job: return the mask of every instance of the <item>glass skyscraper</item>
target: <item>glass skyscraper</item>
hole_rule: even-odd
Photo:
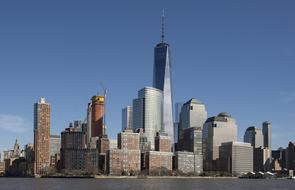
[[[170,47],[167,43],[164,42],[164,18],[162,15],[162,39],[160,43],[155,46],[154,51],[154,60],[153,81],[153,87],[159,89],[163,91],[163,124],[165,132],[171,137],[171,142],[174,143],[174,133],[173,120],[172,101],[171,68]]]
[[[151,150],[154,150],[155,139],[156,133],[162,131],[163,117],[163,94],[161,90],[151,87],[146,87],[138,91],[138,98],[133,100],[133,129],[136,130],[142,128],[144,131],[146,135],[148,144],[149,144]]]

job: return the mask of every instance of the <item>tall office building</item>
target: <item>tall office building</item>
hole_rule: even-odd
[[[168,43],[164,42],[164,15],[162,15],[162,31],[161,42],[157,44],[155,48],[154,49],[154,58],[153,81],[153,87],[163,91],[163,123],[165,131],[171,137],[172,143],[173,145],[174,141],[174,131],[173,120],[172,93],[171,63],[170,52],[170,47]]]
[[[233,174],[231,175],[239,176],[245,173],[247,173],[253,171],[253,148],[252,148],[250,143],[238,142],[224,142],[226,143],[222,143],[219,149],[220,159],[219,165],[220,169],[220,171],[224,171]]]
[[[91,122],[92,118],[91,116],[92,114],[92,104],[90,103],[88,103],[87,110],[87,119],[86,117],[87,123],[87,143],[89,144],[91,140],[92,134],[91,136],[92,128]]]
[[[178,135],[179,137],[178,133],[179,129],[180,115],[183,104],[184,103],[176,103],[175,106],[175,115],[174,119],[175,117],[174,126],[174,143],[177,143],[178,141]]]
[[[161,90],[151,87],[145,87],[138,92],[138,98],[133,100],[133,128],[134,130],[142,128],[143,129],[145,134],[146,134],[147,140],[150,146],[150,149],[154,150],[154,144],[156,133],[163,130],[163,94]]]
[[[50,156],[55,156],[55,154],[59,154],[60,153],[61,143],[61,139],[60,135],[50,135]]]
[[[253,148],[253,171],[257,172],[262,171],[264,171],[264,147],[262,130],[253,126],[246,128],[246,130],[244,136],[244,142],[249,143],[250,143]]]
[[[285,162],[286,168],[289,170],[293,170],[294,172],[295,168],[295,143],[291,142],[289,142],[287,149],[286,147],[285,156],[285,160],[286,164]]]
[[[218,169],[217,166],[217,161],[219,158],[219,146],[221,146],[221,144],[226,142],[237,141],[237,126],[234,118],[229,114],[225,112],[221,112],[218,116],[208,118],[204,125],[203,132],[203,147],[204,165],[204,169],[208,171],[215,171]]]
[[[250,127],[249,126],[245,132],[244,137],[244,142],[250,143],[254,148],[264,147],[263,142],[263,137],[262,130],[258,128],[256,128],[253,126]]]
[[[122,131],[124,131],[126,129],[132,129],[133,115],[133,108],[130,106],[128,106],[122,109]]]
[[[92,100],[91,109],[91,137],[101,137],[105,135],[104,125],[104,115],[105,109],[104,111],[105,105],[105,97],[103,96],[93,96],[91,100]]]
[[[270,122],[266,121],[264,122],[263,123],[262,130],[264,138],[264,148],[269,148],[267,149],[271,150],[271,143],[272,137],[271,139],[272,130],[272,126]]]
[[[207,112],[203,103],[193,98],[192,98],[182,106],[180,117],[180,124],[182,129],[193,127],[198,127],[203,128],[203,126],[207,118]]]
[[[264,139],[264,153],[265,169],[266,171],[270,171],[271,170],[272,154],[272,148],[271,144],[272,138],[272,126],[270,122],[266,121],[262,123],[262,131]]]
[[[46,102],[45,98],[41,98],[39,102],[34,104],[34,140],[35,160],[34,173],[38,175],[46,174],[48,168],[50,164],[50,113],[51,109],[50,104]]]

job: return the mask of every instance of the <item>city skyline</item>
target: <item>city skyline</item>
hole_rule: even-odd
[[[130,28],[118,33],[113,30],[117,29],[106,22],[101,25],[111,27],[105,30],[94,24],[110,14],[98,8],[90,8],[91,3],[79,7],[78,3],[66,10],[66,4],[61,5],[60,9],[54,8],[53,4],[48,4],[50,8],[24,5],[24,8],[17,7],[21,12],[16,16],[8,12],[14,7],[1,1],[0,6],[9,8],[0,12],[0,18],[7,16],[19,25],[11,26],[0,19],[6,29],[0,33],[9,39],[1,38],[0,50],[3,54],[0,58],[0,64],[4,66],[0,73],[1,89],[0,130],[4,130],[0,135],[1,142],[0,150],[9,149],[17,136],[22,146],[28,143],[33,143],[33,102],[44,96],[52,106],[51,134],[60,134],[71,120],[82,120],[86,118],[87,105],[91,96],[101,89],[100,82],[104,83],[109,90],[108,98],[107,125],[109,137],[113,139],[121,129],[121,109],[131,104],[138,90],[145,86],[152,86],[151,78],[153,66],[153,48],[155,44],[160,42],[161,17],[161,8],[165,7],[167,22],[167,38],[172,47],[173,73],[173,89],[174,103],[185,102],[191,98],[195,98],[205,103],[209,118],[223,111],[229,112],[236,120],[238,127],[238,139],[242,141],[244,131],[250,126],[260,127],[263,121],[268,120],[272,123],[273,137],[273,149],[281,146],[286,147],[288,142],[294,140],[291,135],[295,132],[292,121],[294,117],[295,89],[289,86],[294,78],[292,74],[294,55],[294,36],[290,36],[295,31],[295,27],[288,23],[295,17],[284,4],[279,7],[267,7],[276,13],[270,20],[258,13],[262,8],[258,3],[256,8],[246,7],[254,12],[252,16],[245,12],[239,13],[237,20],[233,19],[222,9],[217,10],[223,17],[218,18],[200,10],[202,6],[206,8],[216,8],[205,3],[189,4],[201,11],[196,14],[193,8],[182,5],[185,14],[179,14],[176,4],[164,6],[164,1],[159,5],[148,5],[148,11],[137,12],[136,8],[144,5],[135,4],[130,13],[123,14],[114,11],[115,16],[109,18],[113,22],[123,27],[116,15],[124,16],[125,22]],[[206,20],[223,22],[224,26],[215,27],[204,23]],[[25,21],[28,25],[22,33],[18,33],[20,21]],[[30,18],[40,10],[44,10],[40,20]],[[153,21],[148,24],[141,22],[138,29],[138,19],[147,19]],[[252,26],[252,29],[238,35],[236,33],[248,26]],[[235,22],[244,18],[245,26]],[[237,3],[230,11],[241,9]],[[261,44],[271,39],[275,47],[270,44]],[[56,10],[58,16],[53,16],[49,10]],[[33,36],[34,30],[38,28],[39,36]],[[185,19],[192,24],[181,23],[180,19]],[[273,25],[283,27],[274,31],[266,30],[275,29]],[[267,29],[263,29],[258,26],[261,21]],[[78,20],[73,20],[64,13],[74,16]],[[51,31],[45,32],[50,26],[56,26]],[[101,38],[106,34],[111,37],[107,40]],[[119,54],[118,59],[109,56],[113,54]],[[118,47],[109,46],[108,42],[117,45]],[[39,28],[33,25],[37,23],[41,24]],[[119,5],[115,5],[114,9],[119,10]],[[14,52],[17,56],[13,57],[10,51]],[[37,41],[43,39],[44,45]],[[80,26],[85,28],[76,31]],[[118,70],[114,70],[113,66],[117,66]],[[275,33],[281,33],[280,38]],[[195,42],[192,47],[189,42]],[[126,48],[122,53],[120,48]],[[230,24],[237,24],[236,28]],[[62,22],[67,24],[61,27]],[[221,29],[213,32],[212,29]],[[46,22],[40,23],[44,18]],[[127,41],[131,43],[126,47]],[[242,35],[246,40],[241,40]],[[28,43],[31,38],[33,43]],[[63,20],[59,21],[59,15]],[[251,17],[247,21],[246,16]],[[256,15],[259,20],[255,21]],[[79,38],[72,41],[75,37]],[[20,18],[23,13],[24,17]],[[226,42],[227,46],[223,47]]]

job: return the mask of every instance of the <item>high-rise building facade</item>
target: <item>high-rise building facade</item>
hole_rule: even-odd
[[[244,137],[244,142],[250,143],[254,148],[264,147],[263,142],[263,137],[262,130],[258,128],[256,128],[253,126],[250,127],[249,126],[245,132]]]
[[[154,150],[154,145],[156,133],[162,131],[163,129],[163,94],[161,90],[151,87],[146,87],[138,91],[138,98],[133,100],[133,128],[134,130],[142,128],[143,129],[145,134],[146,134],[147,140],[150,145],[150,149]]]
[[[92,100],[91,107],[91,137],[102,137],[104,134],[105,136],[104,125],[104,115],[105,109],[104,111],[105,105],[105,97],[103,96],[93,96],[91,100]]]
[[[171,138],[173,144],[174,142],[174,137],[173,133],[174,133],[173,119],[172,88],[171,64],[170,50],[170,46],[169,44],[164,42],[164,16],[162,16],[162,39],[160,43],[158,43],[154,49],[154,58],[153,81],[153,87],[163,91],[163,123],[165,131]]]
[[[270,151],[271,149],[271,144],[272,136],[271,138],[272,130],[272,126],[270,122],[266,121],[264,123],[263,121],[262,127],[262,131],[264,139],[264,147],[269,149]]]
[[[51,109],[50,104],[46,102],[45,98],[41,98],[39,102],[34,104],[34,140],[35,160],[34,173],[38,175],[41,175],[46,174],[47,170],[50,165],[50,113]]]
[[[232,174],[236,176],[237,176],[241,175],[245,173],[252,172],[253,170],[253,148],[250,143],[236,142],[225,142],[227,143],[222,143],[219,149],[220,158],[219,167],[220,167],[220,171],[224,171]]]
[[[286,159],[286,164],[285,164],[287,169],[289,170],[293,170],[294,172],[295,168],[295,143],[291,142],[289,142],[288,147],[287,146],[285,153],[286,151],[285,155]]]
[[[90,103],[88,103],[87,110],[87,119],[86,117],[87,123],[87,142],[89,145],[92,137],[91,133],[92,131],[92,126],[91,124],[92,118],[91,114],[92,116],[92,104]]]
[[[174,126],[174,143],[177,143],[178,142],[178,138],[179,134],[178,136],[179,127],[180,119],[180,115],[183,104],[184,103],[176,103],[175,106],[175,115],[174,119],[175,117]]]
[[[204,125],[203,132],[203,149],[204,165],[204,169],[208,171],[215,171],[218,169],[217,166],[217,161],[219,158],[219,147],[222,143],[226,142],[237,141],[237,126],[234,118],[229,114],[225,112],[221,112],[223,113],[218,114],[218,116],[208,118]]]
[[[60,135],[50,135],[50,154],[51,156],[55,156],[55,154],[59,154],[60,153],[61,143],[61,139]]]
[[[181,129],[183,129],[193,127],[198,127],[203,128],[203,126],[205,122],[207,119],[207,112],[203,103],[193,98],[187,102],[184,104],[183,104],[180,115],[180,121]]]
[[[264,139],[264,151],[265,169],[266,171],[270,171],[271,169],[272,155],[272,126],[270,122],[266,121],[262,123],[262,131]]]
[[[122,109],[122,131],[124,131],[126,129],[132,129],[133,117],[133,108],[130,106],[128,106]]]

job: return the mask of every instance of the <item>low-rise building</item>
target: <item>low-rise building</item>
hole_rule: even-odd
[[[136,150],[118,149],[112,149],[108,151],[107,156],[107,171],[108,175],[134,175],[139,173],[141,168],[140,165],[140,150]]]
[[[138,133],[133,133],[132,130],[127,129],[122,132],[118,134],[118,149],[111,149],[107,151],[106,158],[106,167],[107,174],[112,175],[134,175],[139,173],[141,169],[141,156],[139,143],[140,139],[140,134]]]
[[[176,151],[178,152],[175,152],[174,164],[175,168],[174,169],[181,174],[187,174],[200,175],[203,171],[202,155],[197,155],[192,152],[180,151]]]
[[[172,171],[172,159],[173,153],[171,152],[166,152],[152,151],[148,151],[150,152],[146,152],[145,164],[146,164],[145,168],[148,172],[149,175],[171,175]]]

